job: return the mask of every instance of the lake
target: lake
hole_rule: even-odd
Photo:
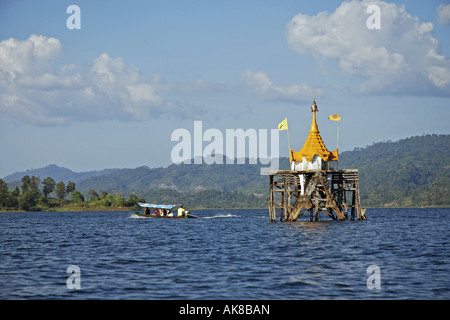
[[[446,208],[421,209],[367,209],[367,221],[332,221],[322,215],[322,221],[270,222],[268,210],[197,210],[192,213],[205,218],[184,220],[140,218],[130,212],[60,212],[0,213],[0,299],[126,299],[225,300],[356,299],[422,299],[441,300],[450,298],[449,265],[449,227],[450,209]],[[77,266],[79,273],[67,273],[68,266]]]

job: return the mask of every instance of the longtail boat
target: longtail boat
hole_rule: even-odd
[[[138,203],[141,207],[145,208],[144,212],[134,212],[134,214],[141,217],[150,218],[158,218],[181,219],[189,219],[202,218],[191,214],[186,209],[180,217],[178,214],[178,209],[184,207],[181,205],[170,205],[160,204]]]

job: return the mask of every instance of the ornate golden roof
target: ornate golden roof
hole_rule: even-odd
[[[304,157],[309,163],[313,159],[315,155],[319,156],[325,161],[334,160],[338,160],[338,150],[332,151],[328,151],[320,135],[317,124],[316,119],[316,113],[318,109],[316,104],[314,100],[311,110],[313,113],[313,118],[309,134],[301,150],[297,152],[297,151],[290,150],[290,161],[302,162]]]

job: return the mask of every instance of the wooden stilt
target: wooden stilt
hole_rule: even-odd
[[[275,176],[271,175],[269,177],[270,188],[269,193],[269,207],[270,221],[275,221],[275,205],[274,186],[274,177]]]
[[[358,174],[358,170],[346,170],[322,170],[300,171],[280,170],[272,172],[269,176],[270,181],[269,200],[269,212],[271,221],[276,221],[276,210],[280,208],[280,221],[295,221],[304,214],[309,211],[311,221],[320,219],[320,212],[334,220],[344,220],[348,219],[348,211],[351,207],[351,220],[357,219],[361,220],[365,218],[360,208]],[[347,204],[347,193],[351,192],[351,204]]]

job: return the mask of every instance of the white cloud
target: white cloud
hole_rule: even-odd
[[[438,12],[438,23],[444,26],[449,26],[450,24],[450,4],[445,5],[444,3],[440,4],[437,10]]]
[[[106,53],[101,54],[90,67],[82,70],[74,65],[64,65],[58,68],[56,67],[58,60],[62,55],[63,49],[61,43],[58,39],[41,36],[33,35],[23,41],[11,39],[0,42],[0,112],[7,114],[22,121],[38,125],[65,125],[73,122],[117,119],[126,121],[143,120],[159,116],[170,110],[170,114],[175,116],[186,113],[181,106],[174,108],[172,103],[166,103],[149,80],[143,77],[134,66],[126,66],[121,58],[112,58]]]
[[[364,93],[425,94],[450,95],[450,60],[439,53],[439,41],[433,36],[433,24],[422,22],[417,18],[407,13],[405,7],[376,0],[368,0],[358,1],[354,0],[349,2],[344,2],[332,13],[322,12],[315,16],[311,16],[300,13],[289,22],[286,29],[286,39],[292,49],[302,54],[312,55],[320,60],[332,59],[338,62],[340,68],[346,73],[359,77],[362,81],[359,90]],[[368,5],[376,5],[380,7],[381,29],[375,30],[367,28],[366,21],[371,15],[366,12]]]
[[[281,86],[279,85],[275,85],[266,73],[262,72],[255,72],[248,70],[243,70],[241,73],[241,81],[252,91],[260,97],[264,99],[293,102],[301,102],[310,101],[315,94],[320,96],[321,90],[312,87],[305,83]]]
[[[11,38],[0,43],[0,72],[7,73],[11,76],[18,74],[22,74],[35,75],[50,71],[55,60],[62,56],[62,47],[60,42],[58,39],[35,35],[31,35],[26,41],[21,41]]]

